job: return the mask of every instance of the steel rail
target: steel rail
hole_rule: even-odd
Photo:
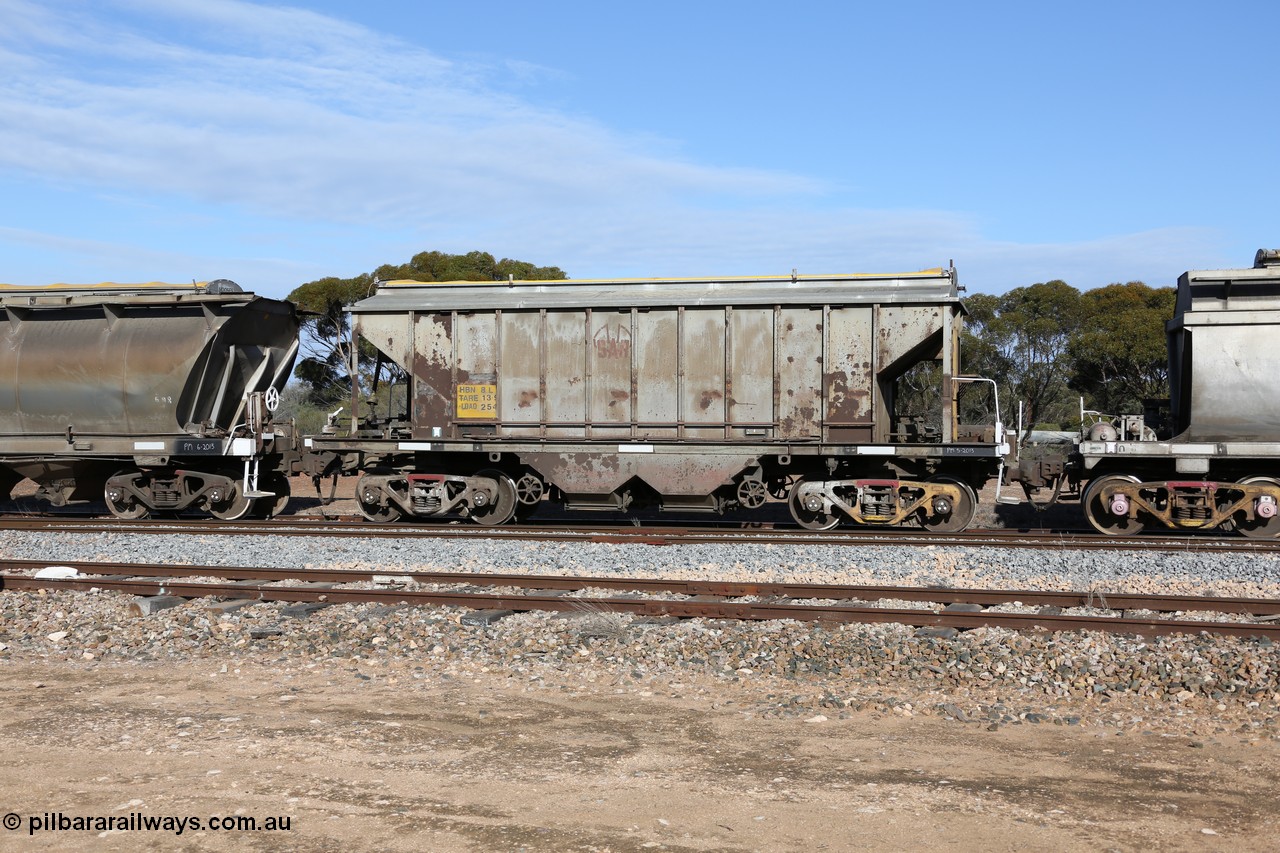
[[[585,576],[426,571],[382,569],[374,570],[245,567],[227,566],[165,565],[81,561],[56,563],[87,575],[124,575],[134,577],[211,577],[272,582],[292,579],[312,583],[337,583],[370,582],[378,579],[409,580],[418,584],[459,585],[555,590],[608,589],[655,593],[730,597],[767,596],[784,598],[875,601],[887,599],[943,603],[970,603],[990,606],[1019,602],[1028,606],[1089,607],[1112,610],[1148,610],[1160,612],[1198,611],[1260,615],[1280,615],[1280,600],[1213,596],[1140,594],[1100,591],[1008,590],[876,585],[724,581],[614,576]],[[38,570],[51,564],[47,561],[0,559],[0,585],[18,577],[17,572]]]
[[[683,544],[886,545],[1024,548],[1050,548],[1119,551],[1165,551],[1195,553],[1274,553],[1280,551],[1280,540],[1186,536],[1141,536],[1117,538],[1094,533],[975,530],[942,535],[925,531],[873,530],[805,532],[747,527],[700,530],[663,526],[652,527],[563,525],[485,527],[469,524],[387,524],[319,519],[278,518],[268,521],[211,522],[199,519],[117,521],[25,517],[0,519],[0,529],[58,532],[218,535],[259,535],[484,539],[615,544],[674,545]]]
[[[261,584],[210,583],[106,578],[47,579],[2,575],[0,583],[4,589],[49,590],[110,590],[144,596],[161,595],[191,598],[214,596],[265,601],[437,605],[466,607],[478,610],[616,612],[645,617],[707,618],[739,620],[781,620],[898,624],[966,629],[984,626],[1017,630],[1074,631],[1088,630],[1145,635],[1194,634],[1203,632],[1240,637],[1280,638],[1280,624],[1169,619],[1131,616],[1115,617],[1057,614],[917,610],[850,605],[816,605],[781,602],[751,602],[590,597],[538,594],[517,595],[390,589],[344,589],[305,587],[278,587]]]
[[[969,628],[985,625],[1022,630],[1097,630],[1143,634],[1197,633],[1203,631],[1224,635],[1280,637],[1280,626],[1269,619],[1261,623],[1156,618],[1134,614],[1134,610],[1177,612],[1193,611],[1265,614],[1280,614],[1280,600],[1015,590],[952,590],[931,588],[809,584],[748,583],[651,579],[457,573],[390,573],[392,578],[412,577],[420,583],[523,587],[533,591],[522,595],[399,588],[337,589],[329,584],[369,581],[389,573],[363,570],[264,569],[247,567],[172,566],[80,563],[71,567],[94,572],[119,572],[123,574],[54,579],[16,573],[40,566],[34,561],[0,561],[0,590],[109,590],[143,596],[167,595],[188,598],[215,596],[268,601],[450,605],[485,610],[568,610],[625,612],[648,617],[713,618],[743,620],[788,619],[845,622],[896,622],[916,626]],[[880,599],[971,603],[985,605],[1019,602],[1025,605],[1095,606],[1126,611],[1120,617],[1052,612],[1021,613],[889,608],[862,605],[858,602]],[[623,589],[644,593],[667,592],[692,596],[684,600],[625,597],[566,596],[563,591],[589,588]],[[174,581],[167,578],[198,576],[233,578],[239,582]],[[282,587],[268,585],[279,580],[302,580],[304,586]],[[767,600],[750,603],[727,599],[763,595]],[[836,604],[805,604],[806,599],[835,600]]]

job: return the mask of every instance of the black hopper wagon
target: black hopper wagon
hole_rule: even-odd
[[[71,501],[102,499],[113,515],[132,520],[158,512],[204,511],[223,519],[279,513],[289,498],[288,471],[298,463],[291,432],[273,425],[271,416],[297,353],[298,319],[292,304],[244,293],[234,282],[222,280],[189,286],[155,285],[54,286],[39,288],[0,286],[0,490],[6,498],[23,478],[36,482],[39,495],[59,507]]]

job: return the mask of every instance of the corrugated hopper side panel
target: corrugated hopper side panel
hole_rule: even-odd
[[[593,437],[607,440],[611,438],[629,438],[632,415],[631,376],[632,349],[630,312],[614,310],[589,311],[587,326],[589,333],[587,337],[589,388],[589,417]]]
[[[778,437],[790,440],[810,440],[820,437],[822,366],[821,359],[822,309],[785,307],[778,312],[778,338],[777,368],[779,388],[778,415],[779,424]]]
[[[869,306],[831,308],[828,315],[827,366],[824,378],[826,385],[826,412],[827,440],[840,442],[870,442],[873,438],[874,417],[873,346],[873,308]]]
[[[774,316],[773,307],[762,307],[733,308],[730,341],[730,371],[727,403],[729,423],[740,425],[731,431],[735,438],[747,437],[747,429],[757,436],[763,428],[766,436],[771,435],[774,418]]]
[[[447,437],[446,428],[453,418],[452,358],[453,340],[451,314],[414,314],[414,345],[412,359],[412,372],[414,380],[413,420],[415,427],[415,438]]]
[[[503,312],[499,323],[500,381],[497,391],[498,411],[504,425],[503,434],[537,437],[539,431],[537,427],[543,416],[543,402],[540,385],[541,369],[541,315],[537,312]]]
[[[678,315],[675,309],[638,312],[636,348],[637,380],[635,411],[637,419],[641,426],[638,432],[642,438],[673,439],[677,437],[676,425],[679,418],[678,389],[678,354],[677,339]]]
[[[587,350],[583,342],[586,316],[584,311],[548,311],[546,321],[546,372],[544,409],[548,422],[563,425],[548,427],[548,437],[559,438],[581,438],[585,435],[586,409],[586,382]]]
[[[685,425],[685,434],[687,438],[710,440],[724,438],[726,361],[725,356],[725,333],[726,325],[724,309],[689,309],[684,312],[681,345],[681,371],[683,378],[681,397],[681,404]]]

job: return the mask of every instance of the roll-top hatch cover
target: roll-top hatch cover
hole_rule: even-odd
[[[144,305],[211,302],[224,303],[242,303],[258,298],[251,292],[244,292],[233,282],[219,279],[213,282],[202,282],[191,285],[179,285],[160,283],[130,284],[105,283],[88,285],[70,284],[58,284],[41,286],[23,286],[0,284],[0,307],[53,307],[80,304],[129,304]]]
[[[1170,329],[1178,327],[1184,314],[1201,311],[1262,310],[1280,310],[1280,265],[1269,263],[1249,268],[1235,269],[1188,271],[1179,277],[1174,319],[1170,321]]]
[[[886,303],[890,304],[960,302],[953,270],[939,268],[912,273],[761,277],[473,282],[469,281],[437,282],[395,281],[381,283],[376,294],[352,305],[351,313],[394,313],[413,311],[535,310],[545,308],[641,308],[667,306],[765,305]]]

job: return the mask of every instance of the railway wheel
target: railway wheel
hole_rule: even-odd
[[[1269,510],[1272,513],[1270,517],[1264,517],[1264,513],[1269,511],[1260,507],[1255,507],[1255,517],[1249,521],[1239,516],[1235,520],[1235,527],[1243,535],[1249,538],[1274,538],[1280,535],[1280,507],[1271,502]],[[1262,476],[1245,477],[1239,481],[1241,485],[1267,485],[1280,487],[1280,481],[1275,478]]]
[[[790,492],[788,503],[793,519],[801,526],[807,529],[816,531],[829,530],[839,525],[841,519],[837,513],[824,511],[822,498],[816,494],[804,494],[804,487],[811,481],[801,478],[793,486]]]
[[[283,512],[289,501],[291,493],[289,478],[278,472],[272,472],[262,477],[259,486],[262,490],[272,492],[275,496],[271,498],[260,498],[255,501],[252,516],[256,518],[268,519],[273,518]]]
[[[1087,488],[1081,501],[1085,516],[1091,525],[1101,533],[1112,536],[1121,536],[1138,534],[1143,528],[1143,523],[1138,519],[1128,515],[1127,501],[1110,501],[1106,495],[1107,490],[1119,484],[1135,484],[1140,482],[1137,477],[1130,475],[1111,474],[1093,480]]]
[[[402,511],[393,504],[381,500],[382,492],[380,487],[369,482],[367,477],[363,477],[358,481],[355,493],[357,505],[361,514],[369,521],[380,523],[388,523],[396,521],[402,517]]]
[[[959,532],[969,527],[976,515],[977,507],[977,499],[972,489],[967,483],[950,476],[935,476],[928,482],[955,486],[959,492],[959,497],[955,499],[939,494],[930,500],[927,508],[921,508],[919,519],[922,527],[932,532],[945,533]]]
[[[120,485],[113,485],[113,481],[118,479],[129,479],[140,472],[134,471],[120,471],[107,481],[104,490],[104,497],[106,505],[111,514],[118,518],[132,520],[148,517],[149,511],[145,505],[139,502]]]
[[[470,510],[470,516],[475,522],[484,526],[496,526],[506,523],[514,516],[519,500],[516,485],[508,475],[493,469],[480,470],[476,476],[492,480],[496,483],[493,500],[483,506],[473,506]]]
[[[242,484],[234,480],[229,492],[223,500],[217,503],[210,504],[209,511],[215,518],[225,521],[234,521],[245,517],[253,510],[256,502],[244,495]]]

